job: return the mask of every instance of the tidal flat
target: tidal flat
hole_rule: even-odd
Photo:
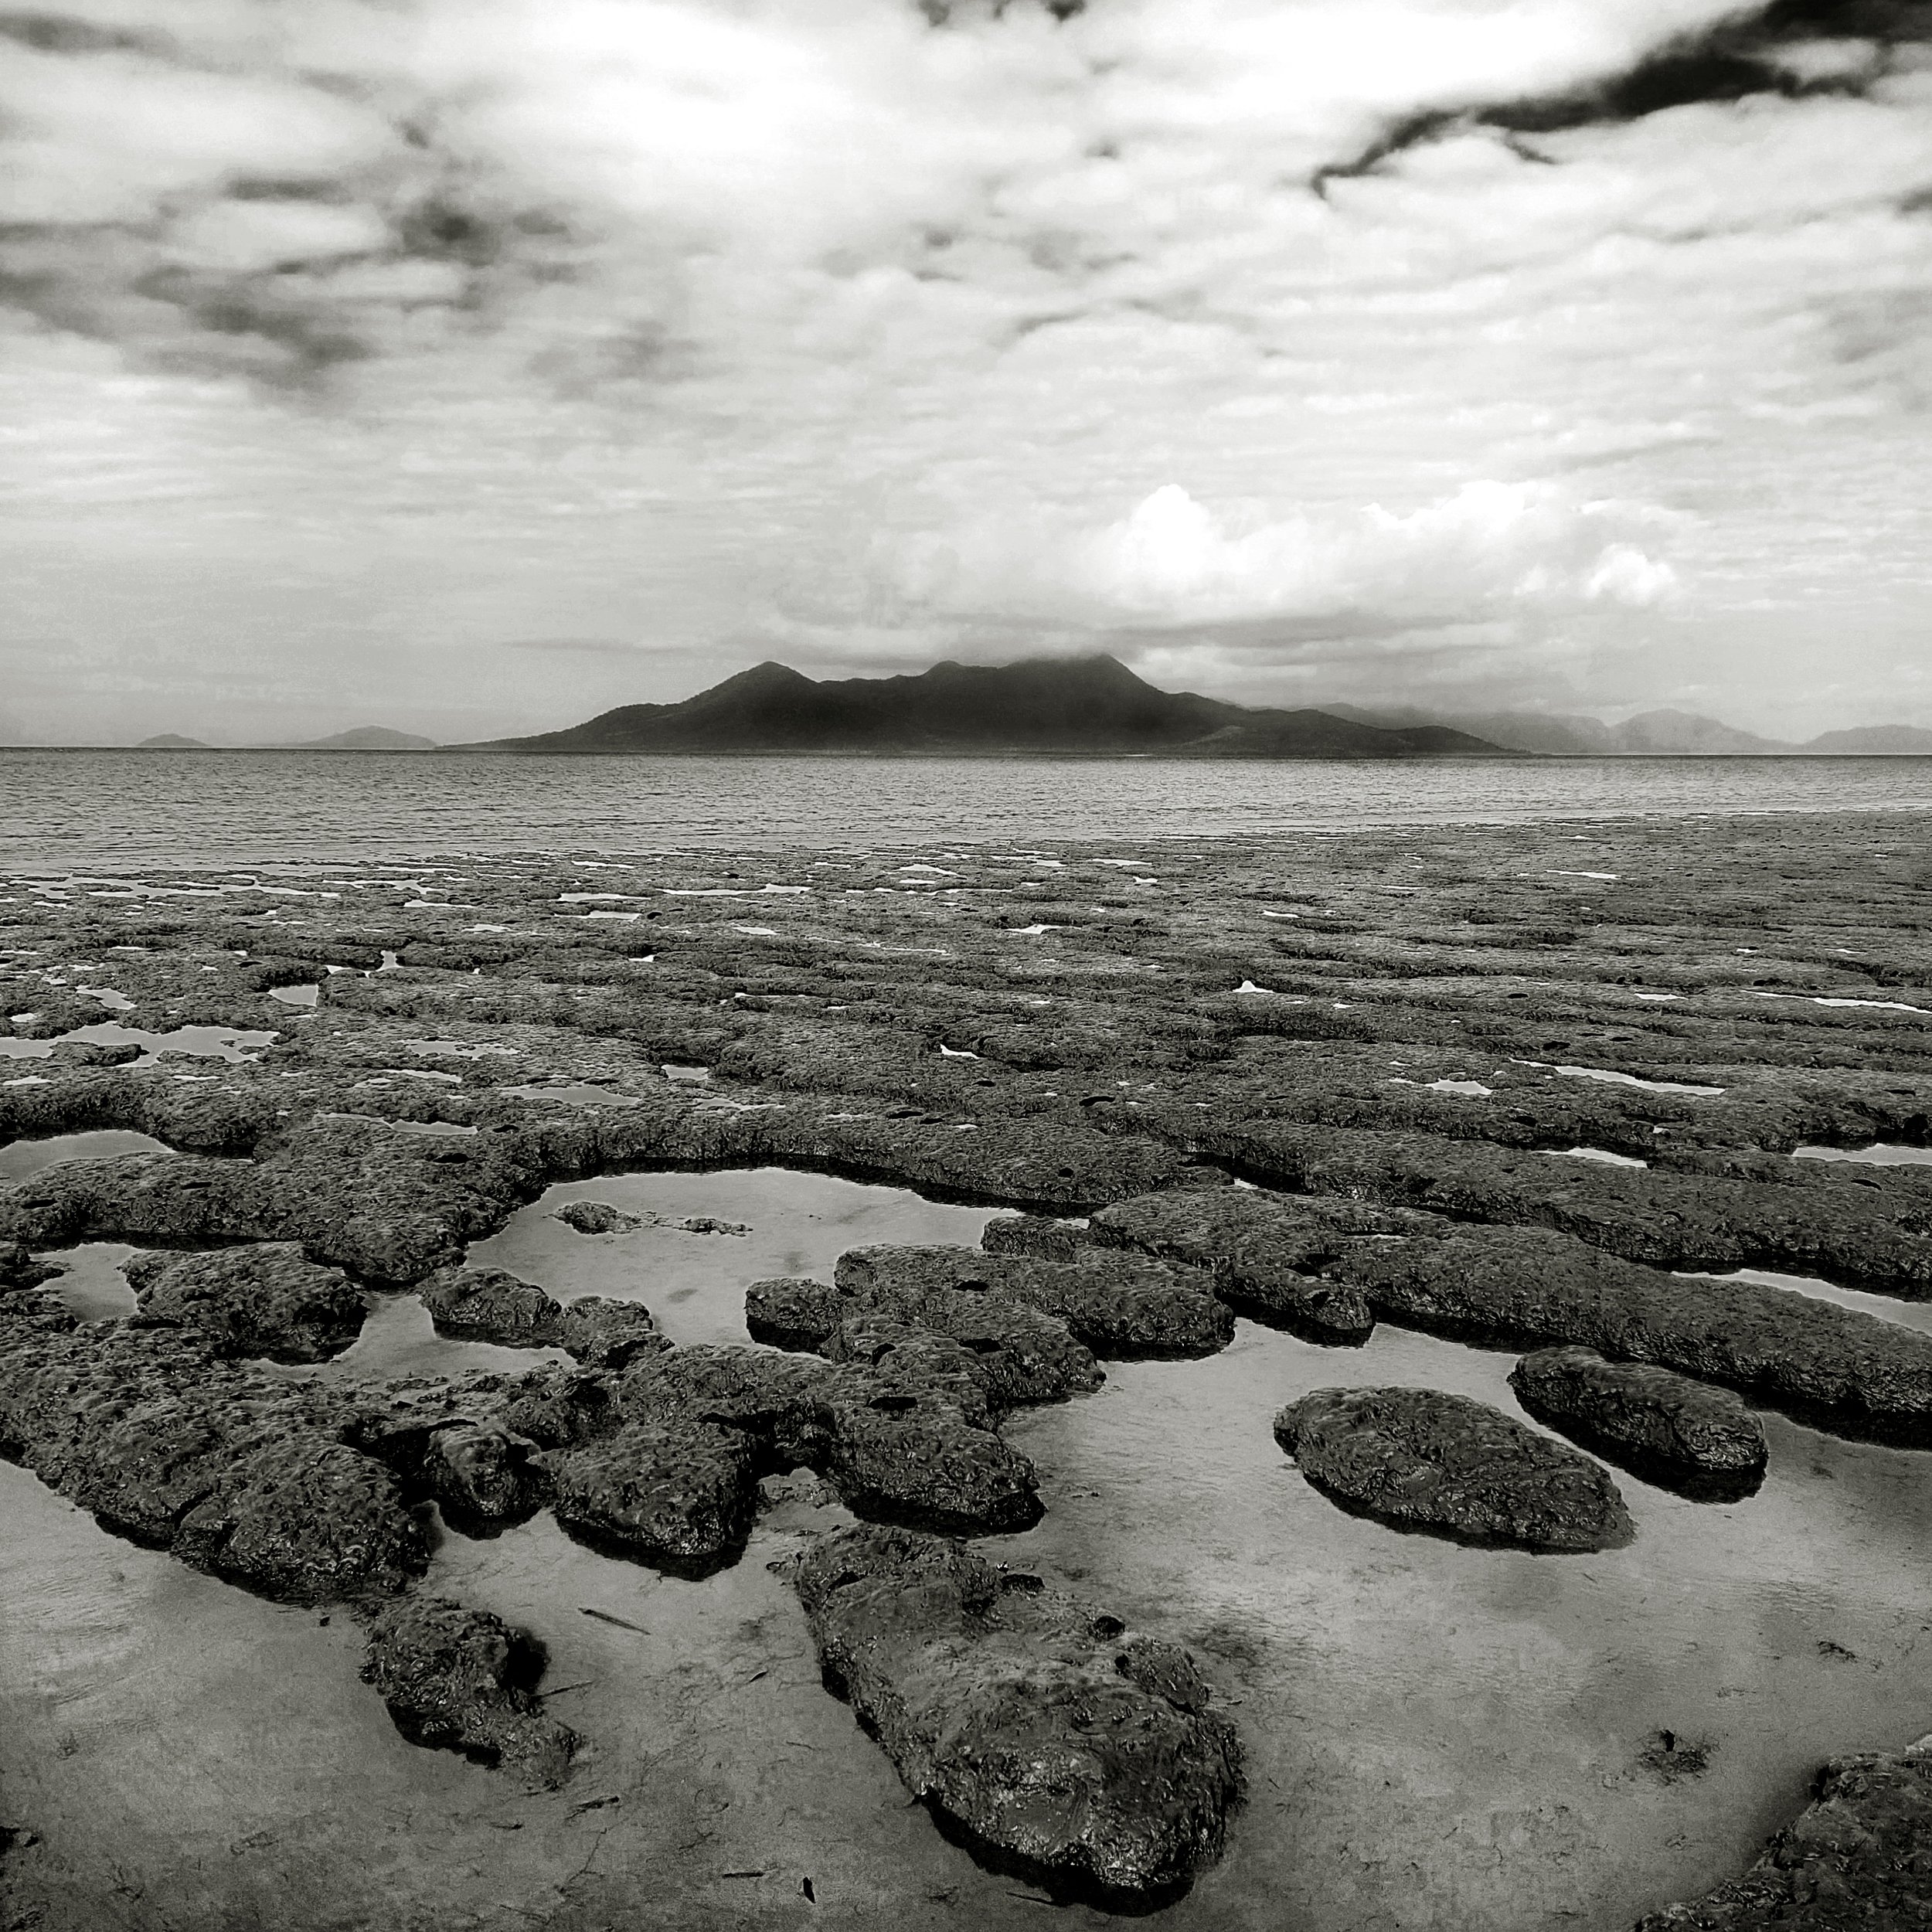
[[[1120,842],[440,857],[0,880],[0,1903],[12,1928],[353,1928],[1102,1924],[1343,1932],[1917,1922],[1932,1862],[1932,862],[1918,815],[1882,813],[1401,828]],[[1563,1394],[1526,1409],[1519,1362],[1556,1349]]]

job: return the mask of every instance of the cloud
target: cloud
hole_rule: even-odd
[[[958,613],[1155,627],[1287,619],[1362,631],[1461,621],[1524,606],[1547,610],[1602,602],[1641,608],[1662,603],[1678,589],[1672,567],[1618,534],[1632,524],[1660,520],[1624,504],[1570,500],[1553,486],[1478,481],[1404,515],[1374,504],[1351,514],[1224,521],[1172,483],[1156,490],[1123,518],[1094,529],[1054,529],[1037,517],[990,519],[950,534],[920,536],[886,562],[909,604]]]
[[[450,659],[469,651],[519,702],[548,700],[542,651],[497,649],[501,638],[637,638],[635,655],[549,652],[600,701],[663,695],[724,643],[765,636],[828,667],[1214,626],[1253,675],[1301,675],[1311,638],[1533,679],[1561,662],[1617,701],[1644,702],[1660,638],[1774,703],[1805,684],[1799,645],[1776,688],[1750,669],[1760,606],[1834,654],[1845,692],[1880,693],[1932,580],[1932,540],[1899,480],[1923,466],[1932,401],[1932,29],[1899,0],[1092,0],[1083,9],[1009,0],[0,0],[0,481],[17,515],[2,675],[17,682],[139,636],[184,692],[264,689],[363,648],[363,688],[448,691]]]

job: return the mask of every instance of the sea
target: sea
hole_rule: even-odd
[[[1383,761],[874,758],[836,757],[535,758],[489,753],[133,751],[9,748],[0,751],[0,872],[32,874],[349,861],[442,853],[901,847],[916,844],[1198,838],[1298,829],[1932,809],[1932,758],[1509,758]]]

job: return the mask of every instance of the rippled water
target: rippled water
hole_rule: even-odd
[[[1355,825],[1515,821],[1546,818],[1932,808],[1932,759],[1489,759],[1413,762],[681,758],[529,759],[489,754],[168,753],[12,750],[0,752],[0,871],[359,859],[432,852],[903,843],[927,839],[1152,838]]]

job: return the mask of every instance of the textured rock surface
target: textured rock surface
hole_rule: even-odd
[[[340,1270],[310,1263],[296,1243],[276,1242],[185,1256],[154,1251],[131,1257],[123,1267],[145,1324],[190,1330],[219,1354],[298,1363],[325,1361],[352,1345],[362,1328],[365,1311],[362,1294]]]
[[[1128,1904],[1170,1896],[1218,1854],[1241,1784],[1240,1747],[1232,1725],[1209,1708],[1209,1692],[1185,1652],[1155,1638],[1127,1637],[1119,1621],[1022,1573],[1000,1570],[960,1543],[896,1530],[861,1528],[826,1536],[806,1556],[797,1584],[826,1675],[843,1689],[913,1791],[961,1833],[973,1848],[1066,1893]]]
[[[1461,1541],[1558,1553],[1595,1550],[1628,1543],[1634,1532],[1615,1485],[1598,1464],[1477,1401],[1430,1389],[1318,1389],[1282,1410],[1274,1421],[1275,1437],[1315,1486],[1343,1506],[1402,1529],[1426,1530]]]
[[[1834,1760],[1819,1774],[1813,1803],[1775,1837],[1750,1870],[1692,1902],[1673,1904],[1641,1919],[1635,1932],[1898,1932],[1932,1924],[1932,1740],[1923,1740],[1903,1753],[1862,1754]]]
[[[643,1304],[605,1298],[585,1297],[565,1305],[555,1321],[554,1335],[556,1343],[580,1362],[593,1367],[621,1369],[640,1355],[659,1352],[672,1346]]]
[[[546,1662],[540,1648],[491,1614],[460,1606],[445,1599],[412,1594],[379,1610],[372,1618],[361,1675],[383,1697],[399,1729],[415,1743],[452,1750],[519,1775],[535,1787],[553,1787],[564,1781],[577,1740],[572,1730],[546,1715],[535,1691]]]
[[[1752,1493],[1762,1481],[1767,1454],[1762,1426],[1736,1396],[1645,1363],[1611,1362],[1589,1349],[1565,1348],[1537,1352],[1521,1361],[1510,1376],[1510,1385],[1528,1412],[1588,1447],[1665,1486],[1710,1499],[1733,1498]]]
[[[501,1345],[533,1347],[549,1346],[556,1341],[563,1310],[545,1291],[498,1267],[468,1267],[441,1271],[423,1284],[418,1291],[438,1333],[456,1338],[484,1341]]]
[[[1097,1355],[1119,1359],[1199,1356],[1218,1352],[1233,1335],[1233,1313],[1214,1297],[1212,1281],[1199,1270],[1180,1268],[1149,1259],[1087,1245],[1066,1260],[965,1248],[900,1247],[859,1249],[840,1258],[838,1283],[859,1297],[964,1288],[986,1292],[1022,1303],[1063,1322],[1070,1335]]]
[[[1092,1217],[1092,1238],[1206,1267],[1215,1274],[1220,1297],[1243,1314],[1320,1342],[1352,1345],[1366,1341],[1374,1326],[1374,1315],[1359,1290],[1320,1277],[1352,1221],[1364,1232],[1375,1232],[1380,1223],[1372,1211],[1313,1219],[1285,1216],[1274,1199],[1243,1189],[1179,1191],[1111,1205]]]

